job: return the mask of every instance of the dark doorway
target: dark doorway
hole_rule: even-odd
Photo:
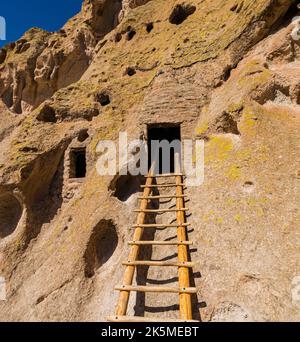
[[[181,139],[180,126],[176,125],[171,126],[169,125],[161,125],[157,126],[148,126],[148,165],[150,170],[152,162],[156,155],[156,160],[158,164],[156,167],[155,172],[156,174],[175,173],[175,152],[178,152],[181,156],[181,148],[180,143]],[[166,145],[168,149],[164,151],[162,149],[162,142],[166,142],[170,143]],[[159,143],[159,146],[156,145]]]
[[[71,167],[70,178],[82,178],[86,177],[86,171],[87,167],[86,160],[86,149],[77,149],[71,151]]]

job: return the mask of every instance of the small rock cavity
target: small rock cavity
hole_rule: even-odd
[[[177,5],[176,5],[171,14],[169,18],[170,23],[175,25],[179,25],[183,23],[186,19],[196,11],[196,7],[194,5],[186,4],[179,4]]]
[[[118,244],[118,238],[116,226],[112,220],[107,220],[103,219],[95,226],[93,230],[89,240],[87,246],[84,256],[85,266],[85,277],[89,278],[93,277],[99,268],[109,261],[116,249]]]

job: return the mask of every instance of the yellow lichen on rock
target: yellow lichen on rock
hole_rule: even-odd
[[[20,202],[22,214],[11,235],[3,239],[0,230],[0,275],[8,278],[8,299],[0,304],[0,321],[101,321],[113,313],[116,296],[114,286],[122,282],[123,269],[119,266],[129,250],[126,242],[132,238],[131,227],[137,218],[133,214],[140,191],[141,177],[121,174],[109,175],[99,175],[96,166],[101,153],[96,152],[99,141],[108,140],[115,143],[117,162],[119,155],[119,132],[127,132],[129,141],[140,139],[146,143],[149,127],[169,127],[180,126],[182,139],[204,139],[204,182],[199,187],[187,187],[192,228],[189,234],[197,249],[190,250],[198,272],[203,277],[193,279],[198,290],[198,303],[206,302],[208,306],[195,305],[193,316],[204,321],[296,321],[300,319],[295,302],[288,296],[293,280],[299,270],[298,225],[299,189],[299,77],[300,43],[292,41],[290,15],[299,13],[292,1],[248,0],[185,1],[175,0],[84,0],[81,12],[73,18],[58,32],[50,33],[37,29],[30,30],[15,44],[8,45],[0,54],[0,148],[0,197],[8,193]],[[155,313],[163,301],[170,310],[160,313],[165,317],[180,317],[172,298],[148,294],[129,307],[145,317],[157,317]],[[86,157],[85,176],[78,179],[74,170],[76,152]],[[139,280],[146,283],[150,279],[161,279],[161,269],[138,272]],[[154,246],[149,257],[162,261],[166,254]],[[172,239],[165,230],[156,234],[155,239]],[[163,275],[174,280],[173,270],[167,269]],[[5,210],[0,208],[0,216],[8,220]],[[176,6],[180,6],[183,16],[176,15]],[[153,222],[165,222],[158,215]],[[177,254],[166,247],[172,257]],[[193,150],[192,159],[196,163],[196,154]],[[1,262],[2,254],[5,261],[5,268]]]

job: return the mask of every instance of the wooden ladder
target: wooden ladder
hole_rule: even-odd
[[[143,196],[139,197],[141,201],[137,219],[137,224],[132,227],[135,229],[132,241],[127,242],[130,246],[130,253],[127,261],[122,263],[126,267],[122,286],[116,286],[115,290],[120,291],[120,293],[115,316],[106,317],[109,322],[166,322],[170,321],[185,322],[198,322],[192,320],[192,306],[191,295],[197,293],[196,287],[190,287],[189,271],[195,265],[188,260],[188,247],[193,244],[188,240],[187,229],[189,225],[186,221],[186,217],[185,213],[189,209],[184,207],[185,199],[184,191],[183,174],[179,172],[179,157],[177,154],[175,159],[176,163],[175,173],[158,175],[154,175],[155,165],[155,161],[152,165],[143,188]],[[172,319],[158,318],[158,319],[133,316],[126,316],[131,291],[132,292],[147,292],[170,293],[178,293],[179,299],[180,319],[176,320]],[[178,267],[178,287],[154,286],[134,286],[133,283],[135,271],[138,266]],[[178,262],[138,260],[140,248],[147,245],[166,246],[178,246]],[[145,229],[151,229],[163,229],[168,228],[177,229],[177,241],[145,241],[141,240]],[[145,224],[148,213],[164,213],[166,212],[175,212],[177,224]],[[147,209],[151,200],[159,200],[162,199],[176,199],[176,209]],[[153,188],[176,188],[176,193],[173,195],[161,195],[157,196],[153,195]],[[175,183],[170,183],[162,185],[154,184],[155,178],[165,178],[170,179],[175,178]]]

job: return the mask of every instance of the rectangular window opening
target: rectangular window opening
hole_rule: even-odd
[[[86,150],[87,149],[84,148],[80,149],[73,149],[71,150],[70,159],[70,178],[85,178],[86,176],[87,167],[86,158]]]

